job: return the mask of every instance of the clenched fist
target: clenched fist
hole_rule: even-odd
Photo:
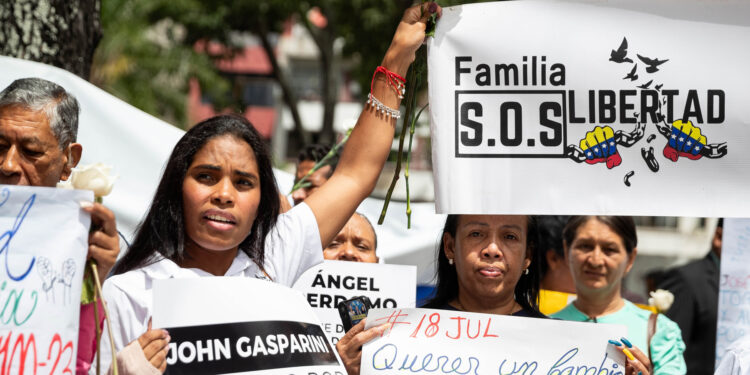
[[[705,136],[701,134],[701,129],[693,125],[690,121],[684,122],[677,120],[672,125],[667,145],[663,148],[663,153],[665,157],[675,162],[682,156],[692,160],[696,160],[702,157],[701,151],[706,145],[707,140]]]
[[[611,169],[621,164],[622,159],[617,149],[614,132],[611,127],[607,126],[602,127],[598,126],[591,131],[587,132],[585,137],[580,142],[580,148],[585,153],[587,164],[595,164],[605,162],[608,168]]]

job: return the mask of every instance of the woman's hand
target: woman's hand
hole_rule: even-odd
[[[652,365],[647,355],[646,355],[637,347],[633,345],[625,338],[621,338],[621,340],[611,340],[610,342],[619,349],[622,350],[626,357],[626,364],[625,368],[626,370],[625,375],[650,375],[650,370]]]
[[[385,56],[381,65],[394,72],[405,77],[409,66],[415,59],[415,54],[418,49],[424,42],[427,21],[431,15],[437,13],[439,18],[442,13],[442,8],[432,1],[424,4],[414,6],[406,10],[392,40],[392,42]]]
[[[336,348],[349,375],[359,375],[361,362],[362,346],[376,337],[381,335],[388,328],[389,324],[379,326],[364,330],[366,320],[362,320],[348,331],[336,344]]]
[[[116,227],[115,215],[110,209],[99,203],[93,203],[82,205],[82,209],[91,215],[92,228],[96,229],[89,234],[89,245],[87,258],[92,258],[96,261],[99,280],[103,282],[116,261],[120,250],[118,233]]]
[[[151,320],[149,320],[148,326],[148,330],[137,339],[146,358],[153,367],[163,373],[166,369],[167,364],[166,359],[169,347],[170,336],[166,330],[161,329],[151,330]]]

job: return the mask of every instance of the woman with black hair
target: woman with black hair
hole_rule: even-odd
[[[437,252],[437,282],[435,296],[422,307],[428,308],[525,317],[547,318],[537,310],[540,279],[538,266],[532,259],[539,238],[535,216],[497,215],[448,215]],[[361,346],[382,333],[386,326],[378,326],[364,331],[364,320],[352,328],[337,344],[337,349],[350,375],[359,373],[361,358]]]
[[[634,220],[627,216],[572,216],[563,230],[564,249],[576,288],[577,299],[552,317],[565,320],[599,323],[622,324],[628,328],[628,338],[609,340],[613,344],[628,356],[625,374],[683,374],[687,372],[683,354],[685,347],[679,327],[666,316],[641,309],[621,296],[623,279],[631,269],[637,255],[637,235]]]
[[[532,261],[538,238],[536,219],[532,216],[492,215],[448,215],[438,252],[438,262],[436,295],[422,307],[428,308],[458,310],[472,312],[544,318],[545,316],[538,311],[539,277],[538,265]]]
[[[260,136],[244,118],[230,115],[218,116],[199,123],[183,136],[173,150],[151,206],[129,250],[112,271],[114,275],[105,282],[104,297],[110,309],[115,347],[118,352],[128,343],[141,349],[152,367],[164,371],[168,334],[162,330],[156,335],[149,327],[152,305],[152,284],[154,279],[229,276],[261,278],[289,286],[307,269],[323,260],[322,244],[328,244],[352,215],[360,203],[372,190],[390,151],[403,85],[394,85],[395,78],[404,76],[424,38],[427,19],[440,8],[432,4],[424,4],[425,13],[417,6],[407,10],[374,77],[370,100],[373,104],[365,107],[348,141],[335,172],[327,182],[303,202],[279,216],[279,197],[268,153]],[[101,354],[105,364],[111,360],[111,354],[103,345]]]

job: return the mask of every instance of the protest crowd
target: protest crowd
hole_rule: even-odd
[[[172,150],[149,209],[130,244],[123,244],[118,235],[116,216],[103,203],[81,203],[81,209],[92,216],[87,257],[95,260],[113,331],[104,330],[97,350],[95,328],[104,326],[105,316],[93,312],[103,304],[81,304],[76,374],[94,374],[97,355],[105,370],[116,363],[120,374],[159,374],[167,371],[171,337],[168,330],[152,327],[154,280],[219,276],[261,279],[289,287],[307,270],[325,260],[379,263],[378,240],[371,219],[356,209],[372,191],[390,151],[407,72],[425,38],[426,19],[443,11],[437,4],[428,3],[407,9],[374,76],[370,96],[344,148],[322,166],[318,165],[331,149],[328,145],[308,145],[299,154],[294,181],[307,180],[287,197],[278,190],[267,145],[245,117],[229,114],[214,116],[191,127]],[[626,325],[628,337],[612,337],[606,345],[625,357],[624,374],[714,374],[721,224],[706,258],[660,275],[656,287],[674,294],[673,306],[663,311],[629,301],[623,282],[638,256],[638,237],[632,216],[541,216],[452,214],[447,216],[434,259],[437,268],[435,292],[421,308],[548,320]],[[44,77],[19,79],[0,92],[0,164],[2,184],[52,187],[68,179],[89,145],[75,143],[80,109],[75,97]],[[348,374],[360,374],[363,346],[391,328],[387,323],[366,328],[366,318],[353,326],[334,346]],[[106,344],[112,339],[114,351]]]

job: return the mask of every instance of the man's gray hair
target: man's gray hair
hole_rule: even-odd
[[[21,106],[32,111],[44,110],[51,129],[61,149],[65,149],[69,144],[76,141],[78,125],[79,105],[75,97],[60,86],[52,82],[38,78],[24,78],[16,80],[0,93],[0,108],[8,106]]]

